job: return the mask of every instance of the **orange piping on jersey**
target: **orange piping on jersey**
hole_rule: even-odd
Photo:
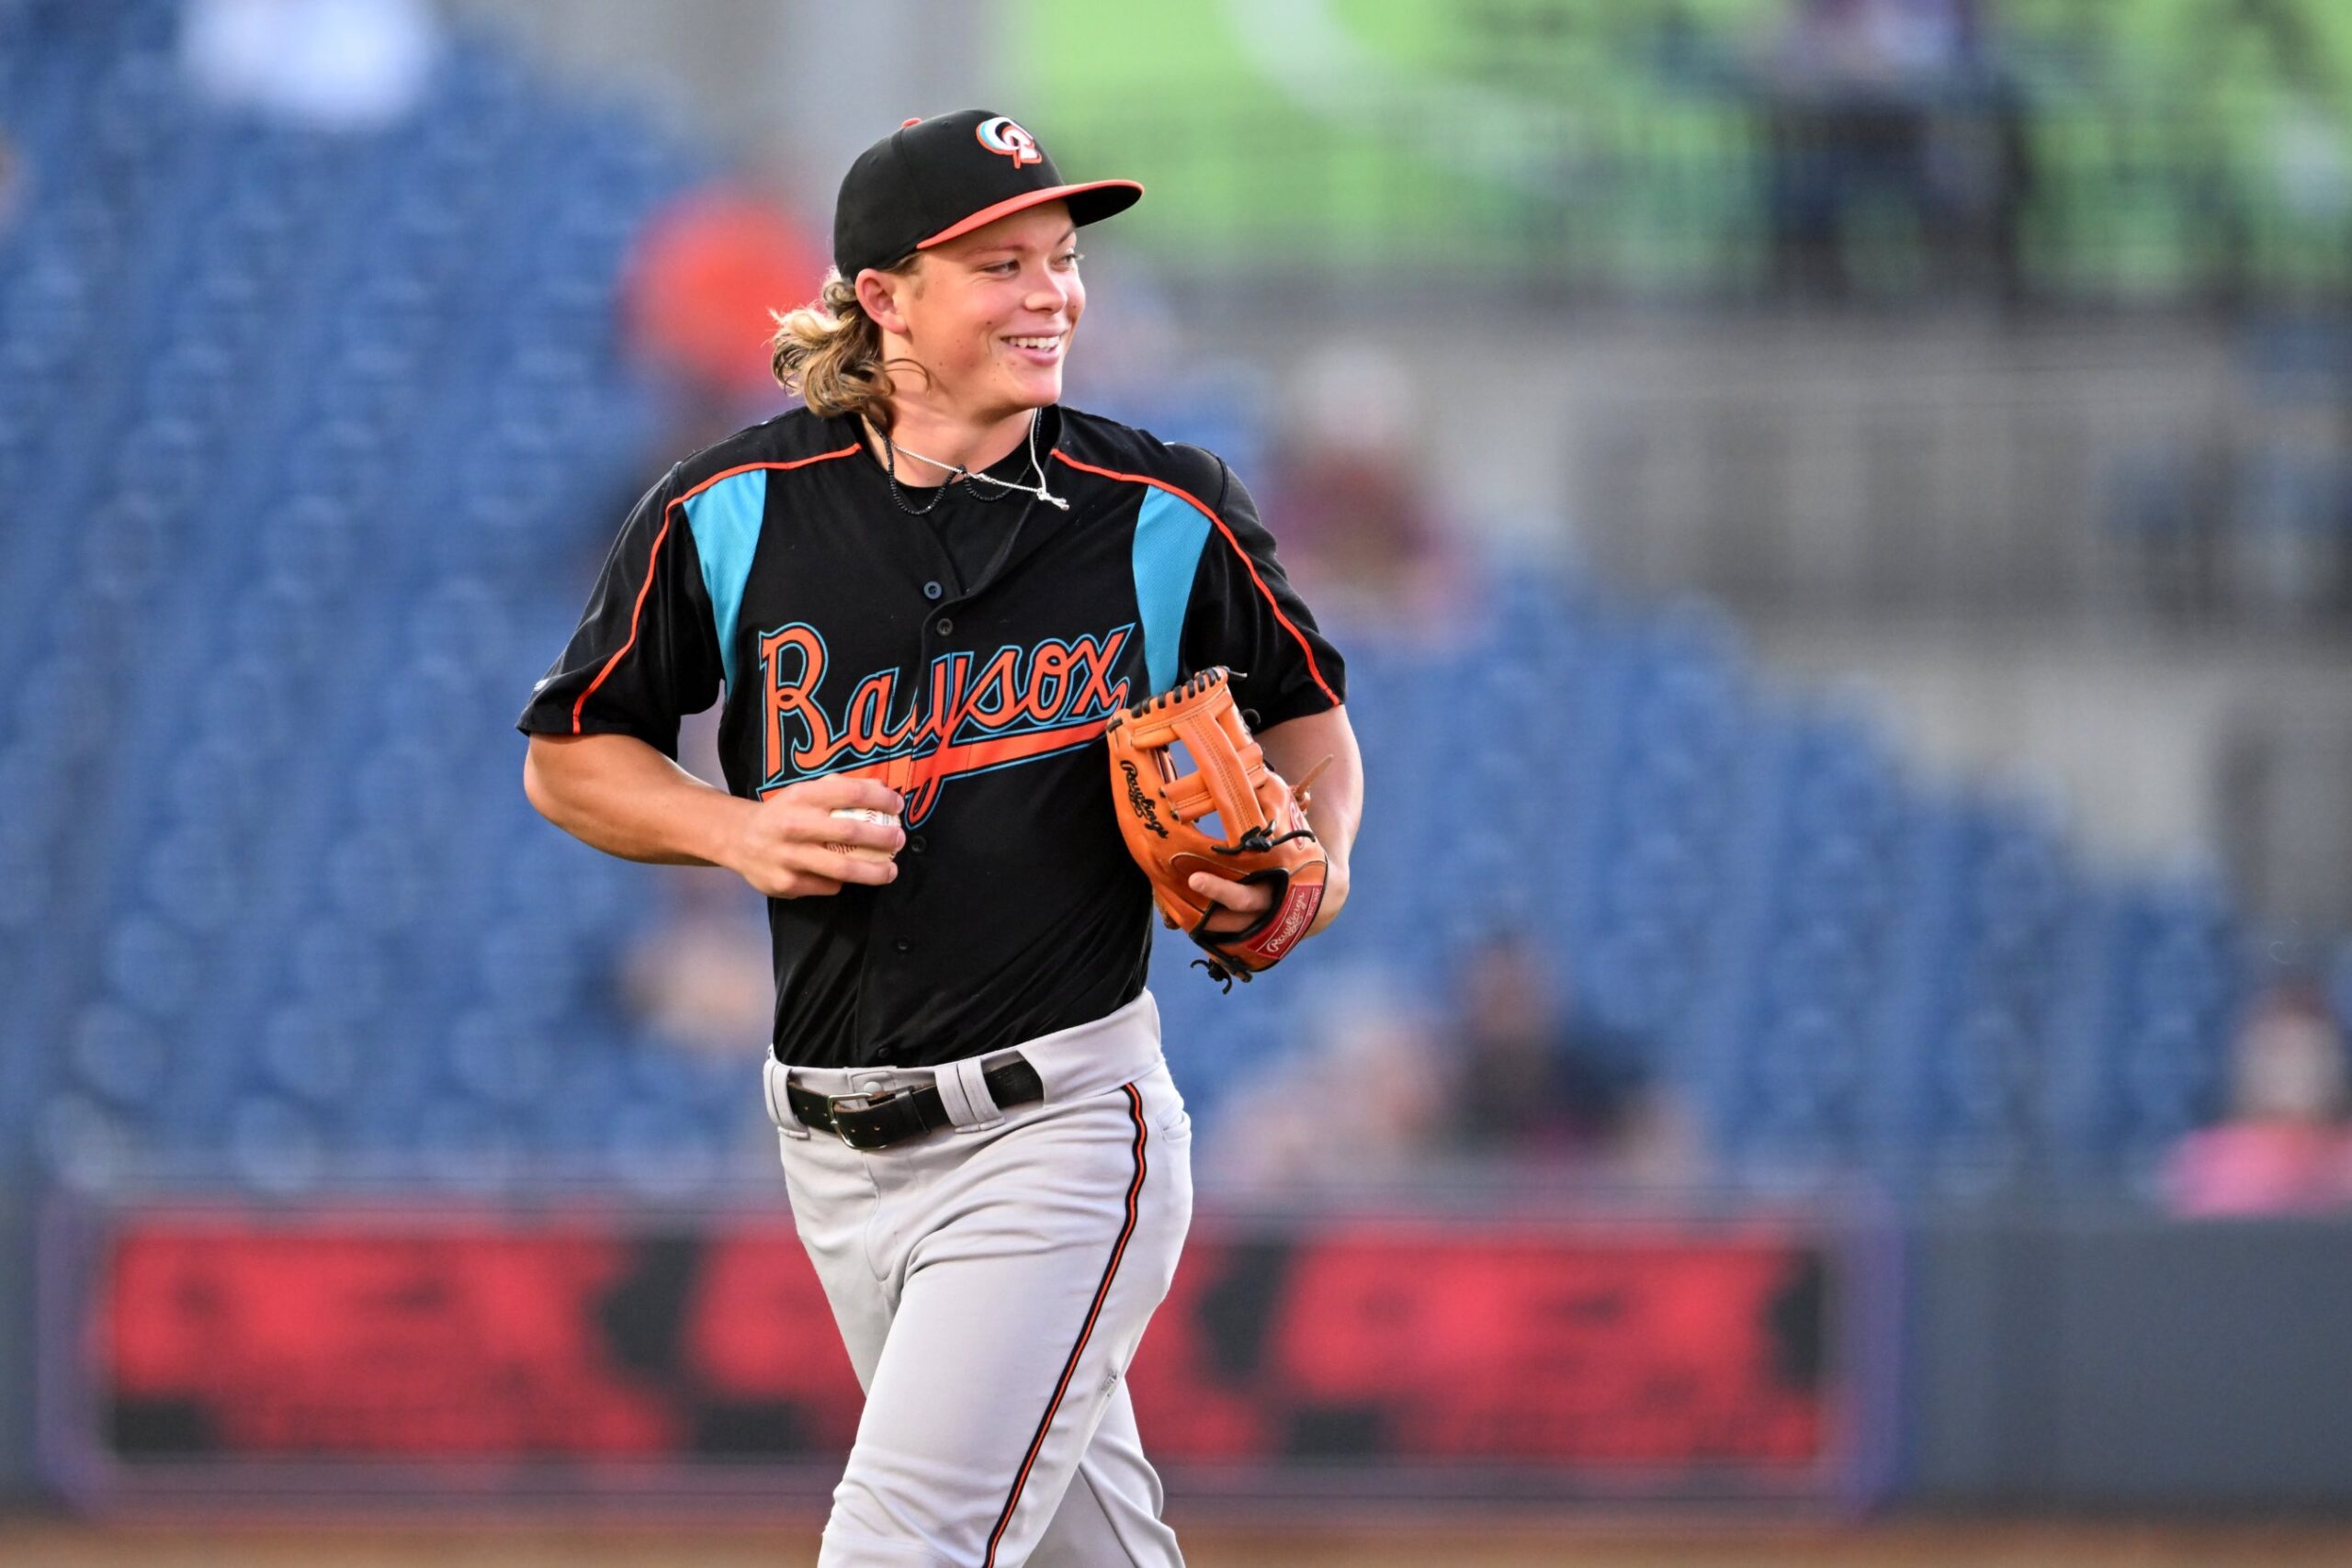
[[[785,470],[855,454],[862,448],[856,445],[808,457],[785,462],[743,464],[710,477],[665,505],[663,521],[651,547],[645,579],[633,607],[629,636],[576,700],[572,718],[574,735],[582,733],[582,714],[586,701],[599,688],[637,640],[643,605],[653,581],[660,550],[671,527],[670,512],[717,482],[737,474],[759,468]]]
[[[1121,1087],[1130,1102],[1129,1112],[1136,1132],[1132,1146],[1136,1171],[1126,1193],[1125,1218],[1102,1280],[1056,1388],[1018,1472],[1009,1495],[989,1539],[983,1568],[993,1568],[998,1551],[1046,1438],[1104,1304],[1138,1219],[1138,1201],[1148,1171],[1146,1123],[1139,1092],[1132,1083]]]
[[[716,483],[738,474],[762,468],[780,471],[793,469],[828,460],[852,456],[862,450],[862,444],[853,444],[848,446],[802,458],[781,462],[747,463],[714,474],[674,499],[669,505],[678,506]]]
[[[1164,491],[1186,502],[1212,522],[1242,561],[1251,580],[1279,622],[1300,645],[1315,684],[1336,707],[1341,702],[1321,675],[1309,642],[1283,611],[1261,576],[1252,559],[1220,516],[1198,499],[1181,488],[1151,477],[1109,470],[1076,459],[1056,447],[1050,455],[1070,467],[1110,479],[1142,484]]]
[[[659,553],[670,529],[671,520],[666,507],[662,524],[651,547],[645,578],[633,606],[629,636],[621,648],[615,652],[576,700],[572,717],[575,736],[582,733],[582,712],[586,701],[601,685],[636,641],[643,605],[653,583]]]

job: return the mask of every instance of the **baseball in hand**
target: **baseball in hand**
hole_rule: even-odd
[[[892,852],[863,845],[830,841],[825,847],[830,851],[859,859],[888,862],[895,858]],[[898,820],[893,814],[870,808],[842,807],[832,809],[831,817],[867,821],[881,824],[891,823]]]

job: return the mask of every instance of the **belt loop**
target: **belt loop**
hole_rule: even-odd
[[[811,1136],[811,1130],[792,1114],[786,1091],[789,1069],[771,1053],[764,1059],[763,1069],[763,1088],[768,1113],[781,1134],[786,1136],[806,1139]]]
[[[985,1080],[981,1058],[967,1056],[934,1070],[935,1083],[952,1124],[957,1132],[976,1132],[999,1125],[1004,1118]]]

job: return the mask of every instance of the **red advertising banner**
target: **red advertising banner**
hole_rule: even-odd
[[[648,1492],[821,1495],[853,1439],[862,1398],[789,1219],[724,1212],[691,1217],[607,1210],[434,1211],[349,1204],[300,1209],[135,1207],[78,1213],[52,1226],[50,1379],[43,1402],[43,1444],[59,1479],[92,1501],[194,1495]],[[1204,1215],[1128,1381],[1154,1458],[1194,1493],[1272,1496],[1320,1493],[1538,1497],[1831,1498],[1863,1487],[1882,1442],[1883,1300],[1871,1250],[1849,1228],[1785,1220],[1728,1223],[1342,1217],[1245,1221]]]

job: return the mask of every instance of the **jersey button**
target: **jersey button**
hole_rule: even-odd
[[[925,582],[922,590],[926,598],[934,602],[942,599],[944,591],[943,585],[935,581]]]
[[[934,629],[937,634],[944,636],[950,634],[954,628],[954,624],[951,618],[942,617],[935,623]]]
[[[894,940],[893,946],[895,951],[900,953],[910,953],[912,944],[909,939],[901,937]]]
[[[918,834],[908,838],[907,846],[911,852],[919,855],[927,852],[927,841],[923,835]]]

